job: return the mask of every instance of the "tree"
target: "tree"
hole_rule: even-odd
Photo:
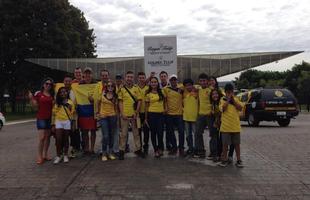
[[[298,79],[298,85],[297,87],[299,91],[298,90],[298,95],[299,103],[303,104],[307,104],[309,107],[310,101],[310,71],[301,71],[301,75]]]
[[[15,109],[15,97],[19,90],[23,90],[24,82],[29,83],[31,80],[25,80],[23,77],[24,71],[30,70],[30,68],[24,68],[30,64],[25,64],[24,60],[27,58],[37,58],[41,57],[46,58],[64,58],[73,57],[80,58],[95,57],[95,49],[96,45],[94,43],[95,37],[92,29],[90,29],[86,20],[82,12],[77,8],[73,6],[66,0],[1,0],[0,5],[0,95],[3,96],[4,89],[8,90],[11,96],[12,108]]]

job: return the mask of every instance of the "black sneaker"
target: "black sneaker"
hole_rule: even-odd
[[[124,154],[125,152],[124,151],[120,151],[119,154],[119,160],[124,160]]]
[[[179,149],[179,157],[185,157],[186,155],[184,151],[184,149]]]
[[[130,151],[130,149],[129,144],[126,144],[125,153],[129,153]]]
[[[219,157],[213,157],[213,162],[215,162],[216,163],[221,161]]]
[[[220,165],[219,163],[218,166],[223,167],[227,167],[228,166],[228,162],[226,161],[221,161]]]
[[[140,150],[134,152],[138,157],[145,158],[145,157],[144,153]]]
[[[177,154],[177,150],[175,149],[173,149],[169,151],[168,155],[176,155]]]
[[[146,157],[148,154],[148,149],[144,149],[144,151],[143,152]]]
[[[120,156],[120,152],[114,152],[114,154],[117,158],[118,157]]]
[[[193,151],[189,149],[186,151],[186,156],[193,156]]]
[[[233,163],[233,157],[228,157],[227,164],[228,162],[228,166],[229,165]]]
[[[244,166],[241,160],[238,160],[235,165],[237,166],[235,167],[241,168],[245,167]]]

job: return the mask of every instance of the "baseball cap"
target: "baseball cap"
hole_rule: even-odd
[[[92,73],[93,72],[91,68],[90,67],[86,67],[83,72],[86,73],[84,72],[88,72]]]
[[[177,79],[177,75],[173,74],[169,77],[169,81],[170,80],[173,78]]]
[[[115,79],[122,79],[122,75],[120,74],[116,74]]]

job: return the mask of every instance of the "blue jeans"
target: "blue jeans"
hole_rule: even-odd
[[[116,134],[117,126],[117,117],[115,116],[111,116],[107,117],[100,119],[101,128],[102,136],[102,154],[108,154],[112,153],[113,148],[114,138]]]
[[[174,128],[176,127],[178,131],[179,137],[179,144],[178,148],[180,149],[184,149],[184,128],[183,117],[180,115],[167,115],[167,130],[168,138],[172,145],[172,149],[175,150],[177,149],[177,145],[176,138],[174,132]]]
[[[189,151],[193,151],[194,147],[193,146],[193,132],[195,132],[195,122],[184,121],[185,131],[186,135],[186,139],[188,148]]]

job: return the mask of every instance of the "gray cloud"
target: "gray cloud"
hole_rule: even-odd
[[[97,54],[102,57],[111,56],[143,55],[143,35],[153,35],[174,34],[178,36],[178,51],[183,54],[204,53],[233,52],[288,50],[309,50],[310,38],[310,6],[308,0],[302,0],[295,2],[287,0],[282,1],[278,0],[273,4],[263,1],[260,3],[242,5],[236,1],[231,3],[231,7],[212,2],[199,4],[200,1],[178,1],[178,6],[184,5],[184,7],[168,8],[163,8],[165,1],[160,4],[156,4],[156,1],[128,0],[94,0],[85,2],[80,0],[71,0],[72,4],[80,8],[84,13],[91,26],[95,30],[97,47]],[[192,4],[193,6],[185,7]]]

